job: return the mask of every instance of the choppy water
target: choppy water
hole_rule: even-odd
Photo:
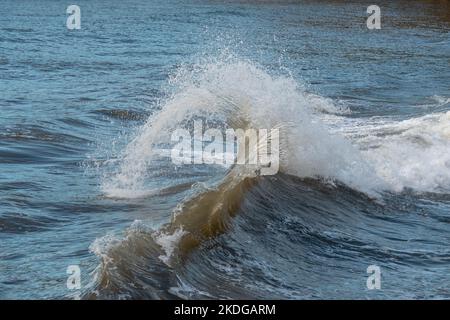
[[[450,298],[450,267],[450,12],[449,1],[377,1],[382,11],[382,29],[369,31],[365,25],[367,3],[331,1],[76,1],[81,9],[81,30],[66,30],[66,4],[58,1],[5,1],[0,8],[0,298],[267,298]],[[224,126],[246,125],[255,128],[281,127],[282,151],[280,172],[274,176],[258,176],[244,168],[207,165],[176,166],[161,151],[174,128],[184,126],[196,117]],[[378,265],[382,273],[382,290],[366,289],[367,266]],[[67,290],[67,266],[78,265],[81,271],[81,290]]]

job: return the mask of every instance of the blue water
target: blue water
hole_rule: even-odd
[[[367,30],[367,1],[310,1],[75,1],[81,7],[81,30],[66,29],[66,3],[59,1],[3,1],[0,7],[0,271],[0,299],[69,298],[79,296],[93,298],[450,298],[450,275],[450,154],[450,32],[450,4],[445,1],[377,1],[382,11],[382,29]],[[192,184],[219,180],[221,172],[205,169],[177,173],[163,163],[146,169],[153,174],[147,184],[166,191],[137,197],[111,195],[104,188],[120,167],[125,148],[179,89],[173,87],[169,79],[181,69],[193,69],[209,60],[237,74],[242,62],[243,85],[259,81],[252,67],[270,76],[293,80],[302,91],[346,112],[325,111],[319,117],[333,134],[344,136],[369,159],[388,186],[380,191],[376,201],[364,191],[338,177],[334,187],[322,180],[322,175],[296,177],[290,172],[263,179],[249,190],[229,223],[233,226],[194,249],[180,265],[171,268],[158,259],[161,250],[147,237],[169,220],[177,205],[193,197]],[[143,221],[152,231],[142,231],[121,249],[96,250],[95,239],[124,238],[128,230],[134,230],[135,220]],[[373,263],[382,267],[382,290],[366,289],[367,267]],[[66,286],[68,265],[80,266],[82,289],[70,291]],[[278,111],[266,106],[264,113],[269,118]],[[113,257],[110,264],[105,263],[105,256]]]

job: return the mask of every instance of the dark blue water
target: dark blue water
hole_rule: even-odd
[[[89,297],[94,298],[445,298],[450,298],[450,152],[450,9],[448,1],[378,1],[382,14],[381,30],[366,29],[366,1],[330,1],[76,1],[81,9],[81,30],[66,30],[66,3],[58,1],[3,1],[0,10],[0,299]],[[252,109],[249,121],[256,125],[293,123],[299,127],[289,132],[286,162],[279,175],[240,181],[236,190],[226,184],[224,169],[199,166],[176,168],[166,159],[147,160],[152,144],[170,127],[208,108],[210,120],[223,120],[213,109],[225,101],[234,101],[238,106]],[[215,205],[224,205],[219,214],[227,227],[189,225],[188,219],[211,214]],[[367,290],[367,266],[380,265],[382,276],[381,290]],[[82,288],[75,291],[66,287],[68,265],[79,265]],[[177,244],[179,228],[190,231],[197,241],[189,249]],[[171,216],[181,210],[184,221],[170,226]],[[301,121],[322,123],[311,127]]]

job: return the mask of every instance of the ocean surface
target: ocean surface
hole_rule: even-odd
[[[143,1],[73,1],[81,10],[81,30],[66,29],[66,1],[2,0],[0,8],[0,299],[232,299],[417,299],[450,299],[450,1],[375,1],[381,8],[381,30],[369,30],[366,25],[368,1]],[[174,164],[169,157],[172,131],[187,127],[196,118],[218,128],[280,128],[280,170],[276,175],[262,176],[244,166]],[[381,269],[381,289],[367,289],[367,267],[375,265]],[[69,265],[80,269],[80,287],[67,286]]]

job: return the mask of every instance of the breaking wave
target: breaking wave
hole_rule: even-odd
[[[119,291],[127,297],[133,297],[133,289],[123,280],[133,278],[132,283],[141,287],[139,297],[159,298],[192,297],[208,298],[212,294],[192,286],[199,278],[187,280],[185,265],[193,252],[230,230],[231,220],[241,211],[258,213],[264,222],[275,208],[279,207],[286,211],[295,211],[307,195],[297,193],[310,189],[324,203],[331,201],[326,194],[330,192],[343,193],[347,198],[338,204],[346,208],[361,202],[376,209],[389,194],[426,193],[447,194],[450,188],[450,112],[435,113],[405,120],[352,117],[349,109],[326,98],[308,92],[303,85],[289,76],[273,75],[251,62],[231,58],[224,61],[211,60],[181,67],[170,79],[170,91],[160,104],[160,111],[150,117],[114,163],[115,169],[102,180],[102,189],[106,197],[115,198],[131,198],[152,196],[169,192],[183,182],[191,187],[190,192],[175,209],[169,222],[155,228],[144,221],[137,221],[120,240],[109,236],[95,241],[91,248],[102,260],[95,287],[88,295],[98,297],[111,295]],[[170,162],[171,132],[180,127],[187,127],[189,122],[198,117],[219,127],[238,128],[280,128],[280,171],[275,177],[260,177],[254,169],[236,165],[218,170],[213,166],[207,167],[209,178],[200,188],[195,182],[199,170],[184,170]],[[274,297],[293,297],[287,293],[273,288]],[[170,181],[169,185],[161,186],[157,177],[163,175]],[[275,196],[284,197],[277,189],[283,189],[287,198],[275,200]],[[440,104],[448,104],[448,99],[440,98]],[[300,228],[309,228],[303,223]],[[260,206],[262,200],[267,206]]]

